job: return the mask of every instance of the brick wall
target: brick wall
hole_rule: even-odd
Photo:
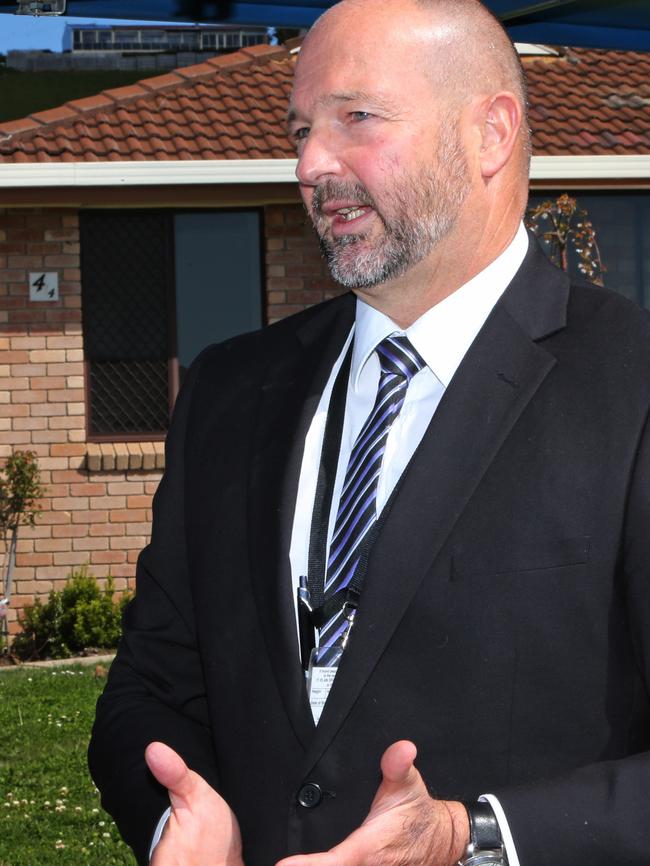
[[[269,323],[299,311],[310,305],[326,300],[341,293],[342,289],[331,280],[310,221],[301,204],[266,206],[264,216],[266,252],[267,313]]]
[[[53,588],[61,588],[71,569],[88,563],[95,576],[115,575],[117,589],[126,589],[132,582],[135,558],[149,536],[151,499],[160,477],[160,470],[88,471],[86,445],[78,215],[75,210],[0,209],[0,459],[18,448],[36,451],[46,491],[35,528],[20,527],[13,597],[9,617],[10,631],[17,631],[17,611],[37,595],[45,595]],[[59,274],[59,302],[29,302],[28,272],[53,271]]]
[[[0,209],[0,460],[16,448],[36,451],[46,492],[35,528],[21,528],[9,622],[12,633],[18,629],[17,614],[24,604],[63,586],[71,570],[87,563],[97,577],[113,574],[118,589],[132,588],[137,556],[150,534],[151,500],[160,479],[163,465],[162,443],[127,443],[94,445],[86,442],[79,233],[76,209]],[[267,303],[267,316],[269,323],[341,292],[330,279],[312,229],[301,205],[266,206],[264,219]],[[60,302],[29,302],[28,272],[55,271],[59,274]]]

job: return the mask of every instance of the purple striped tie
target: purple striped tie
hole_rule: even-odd
[[[350,456],[342,489],[327,564],[324,596],[326,600],[349,585],[357,568],[365,540],[377,518],[376,503],[378,482],[387,439],[392,424],[402,407],[410,380],[426,364],[404,335],[394,334],[384,339],[376,348],[381,368],[381,372],[375,404],[356,440]],[[347,622],[342,608],[319,629],[318,665],[326,665],[337,654],[343,640]]]

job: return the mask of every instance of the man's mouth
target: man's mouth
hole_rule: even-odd
[[[345,222],[349,222],[362,216],[370,209],[366,206],[356,206],[354,207],[347,207],[341,208],[336,211],[336,214],[342,218]]]

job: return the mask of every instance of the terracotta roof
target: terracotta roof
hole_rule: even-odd
[[[0,162],[17,162],[292,158],[295,151],[284,130],[284,121],[293,72],[294,58],[286,48],[258,45],[196,65],[68,103],[60,107],[0,125]],[[529,80],[534,152],[538,154],[634,154],[650,152],[650,53],[571,49],[556,57],[524,59]]]
[[[524,62],[529,82],[531,108],[530,113],[534,153],[547,155],[574,154],[578,155],[645,154],[650,153],[650,53],[579,49],[569,49],[562,57],[541,59],[526,58]]]
[[[295,157],[295,150],[285,133],[286,108],[293,75],[294,57],[283,47],[256,45],[197,65],[178,69],[170,73],[143,80],[133,85],[104,91],[98,95],[69,102],[62,107],[37,113],[23,119],[0,124],[0,162],[15,162],[161,160],[286,158]]]

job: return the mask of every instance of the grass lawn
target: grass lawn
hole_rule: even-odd
[[[134,866],[135,860],[127,847],[121,840],[112,819],[101,809],[98,794],[88,774],[86,763],[86,751],[94,714],[95,703],[105,681],[96,679],[94,666],[64,664],[54,668],[0,670],[0,866],[91,866]]]

